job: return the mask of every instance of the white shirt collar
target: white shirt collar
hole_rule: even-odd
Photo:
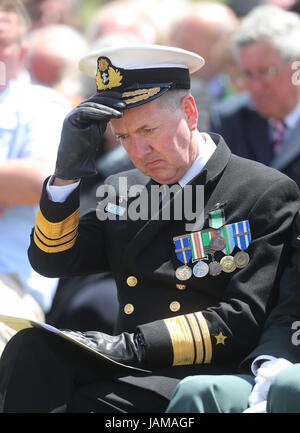
[[[203,139],[204,137],[205,142],[201,150],[200,154],[185,174],[178,182],[182,188],[189,182],[198,174],[199,174],[206,164],[216,149],[216,145],[212,139],[208,134],[202,133]]]

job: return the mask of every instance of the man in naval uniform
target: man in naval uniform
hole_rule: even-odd
[[[80,69],[96,78],[98,93],[74,109],[65,119],[54,175],[45,181],[35,226],[32,232],[29,256],[33,268],[47,277],[73,276],[111,271],[118,285],[119,313],[113,337],[98,330],[82,333],[66,331],[65,335],[72,337],[104,356],[100,358],[54,333],[49,333],[37,327],[20,330],[6,347],[0,362],[0,405],[3,412],[161,412],[165,410],[176,385],[185,376],[198,374],[236,372],[237,365],[256,345],[267,314],[276,302],[278,282],[288,259],[292,224],[299,206],[299,193],[295,183],[278,171],[233,155],[220,135],[200,133],[197,129],[198,115],[194,100],[189,91],[191,73],[203,66],[204,61],[199,55],[170,47],[156,46],[107,47],[80,60]],[[94,173],[94,154],[109,120],[114,133],[124,146],[136,168],[107,178],[105,189],[98,192],[100,200],[98,208],[79,219],[79,191],[81,178]],[[154,203],[152,191],[159,188],[162,198]],[[100,72],[105,72],[110,81],[103,82]],[[190,218],[191,209],[196,209],[195,218]],[[168,195],[168,184],[174,192]]]

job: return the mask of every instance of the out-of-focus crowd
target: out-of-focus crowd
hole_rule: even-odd
[[[29,36],[29,49],[26,61],[26,67],[33,81],[55,88],[71,99],[72,103],[76,105],[81,99],[89,96],[95,89],[95,83],[78,72],[77,63],[80,57],[92,50],[106,46],[136,44],[158,44],[175,46],[196,52],[205,58],[206,64],[196,77],[208,85],[207,95],[213,100],[245,89],[231,51],[231,39],[241,19],[256,6],[264,4],[272,4],[288,10],[299,12],[300,7],[298,0],[253,0],[242,2],[236,0],[222,1],[161,0],[111,0],[100,2],[82,2],[78,0],[22,0],[30,16],[31,28]],[[89,13],[84,14],[86,8]]]

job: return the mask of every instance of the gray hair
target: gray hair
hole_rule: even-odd
[[[264,5],[255,8],[243,19],[233,39],[233,52],[238,59],[238,50],[240,47],[264,40],[266,40],[276,49],[280,52],[282,59],[289,61],[294,60],[300,56],[300,18],[298,14],[283,9],[272,5]]]
[[[190,91],[187,89],[171,89],[166,92],[161,96],[157,99],[160,108],[162,109],[166,109],[174,112],[178,110],[179,110],[181,101],[185,96],[190,94]]]

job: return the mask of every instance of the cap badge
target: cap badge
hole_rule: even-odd
[[[97,89],[101,91],[103,90],[110,89],[121,86],[123,77],[118,69],[113,66],[110,60],[106,57],[99,57],[97,61],[97,72],[96,77]]]

